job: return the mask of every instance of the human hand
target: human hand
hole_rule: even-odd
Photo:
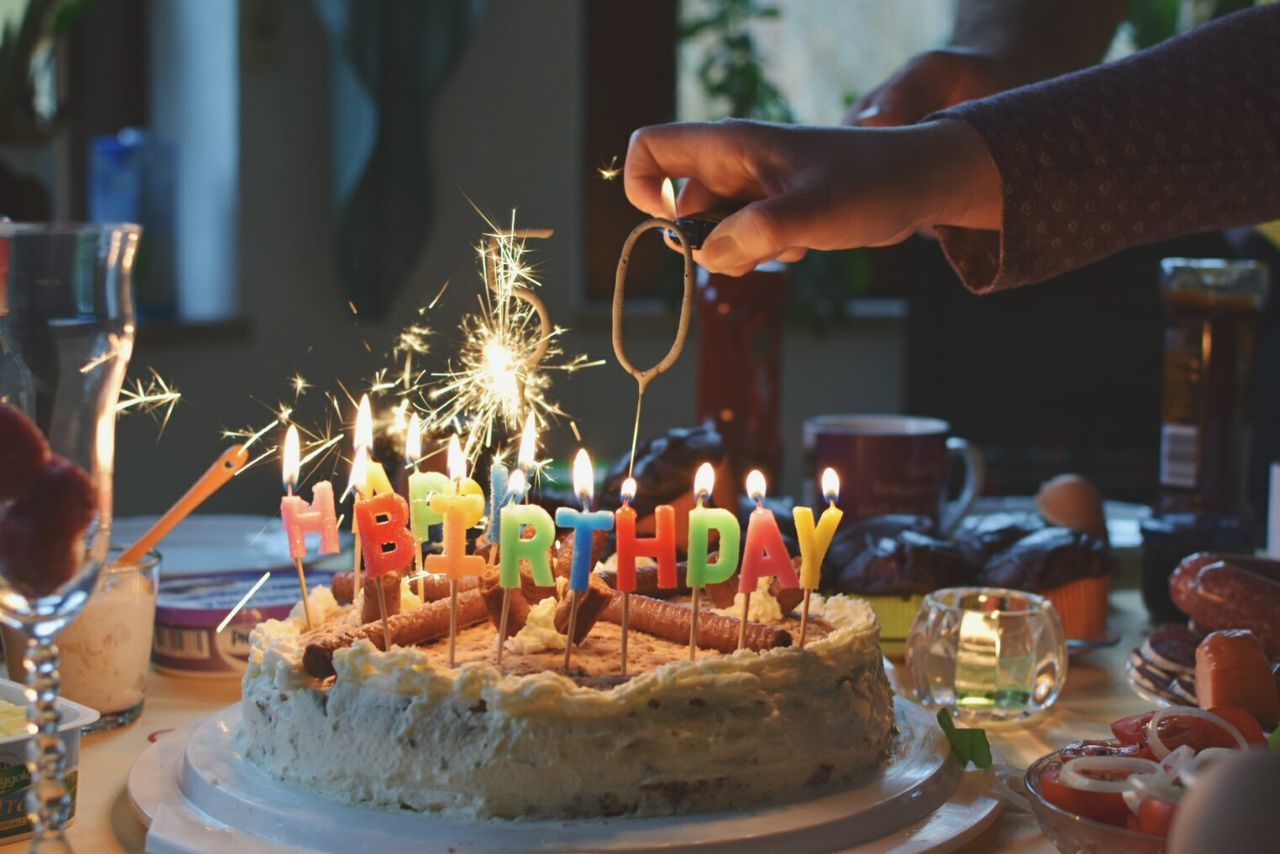
[[[910,125],[931,114],[963,102],[981,98],[1026,82],[1010,61],[969,48],[943,48],[916,55],[883,83],[857,100],[846,113],[843,124],[867,127],[880,127]]]
[[[681,123],[640,128],[631,136],[624,173],[627,197],[637,207],[654,216],[669,216],[660,196],[663,178],[687,178],[676,206],[682,216],[733,203],[746,205],[719,223],[694,258],[709,271],[740,275],[769,260],[796,260],[808,249],[835,249],[894,244],[927,225],[954,225],[975,228],[998,228],[1002,200],[998,175],[977,132],[957,120],[943,120],[906,127],[878,129],[797,127],[732,120],[716,123]]]

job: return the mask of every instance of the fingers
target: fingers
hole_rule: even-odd
[[[677,123],[642,128],[633,133],[628,148],[624,171],[624,183],[626,194],[631,203],[652,216],[663,216],[666,212],[661,200],[662,179],[683,177],[700,178],[709,164],[717,163],[724,155],[725,146],[724,135],[717,130],[717,126],[698,123]]]
[[[777,196],[751,203],[728,217],[711,233],[701,253],[700,261],[709,271],[740,275],[761,263],[787,255],[794,255],[798,248],[803,255],[806,227],[813,217],[812,207],[799,193],[784,193]]]
[[[677,201],[677,208],[678,216],[688,216],[714,208],[723,201],[721,197],[712,192],[696,179],[690,178],[680,190]]]

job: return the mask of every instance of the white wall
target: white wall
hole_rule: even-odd
[[[556,228],[556,238],[537,248],[545,295],[555,321],[572,329],[565,343],[570,350],[609,359],[609,364],[560,380],[554,390],[579,423],[585,441],[598,457],[626,451],[635,386],[612,360],[606,307],[581,307],[583,238],[582,181],[594,180],[595,154],[583,152],[583,12],[579,0],[491,0],[465,57],[432,116],[436,217],[412,285],[403,293],[403,312],[382,325],[352,317],[329,255],[330,224],[325,35],[308,0],[280,2],[277,26],[241,50],[239,292],[253,333],[236,339],[183,332],[141,338],[133,367],[154,366],[185,393],[167,431],[157,443],[154,424],[134,415],[120,424],[117,492],[120,514],[160,511],[179,495],[226,446],[217,429],[269,420],[266,405],[290,398],[286,378],[297,370],[317,384],[339,378],[356,387],[380,362],[362,349],[363,338],[377,350],[446,279],[452,283],[444,303],[431,318],[441,348],[457,330],[451,319],[472,303],[479,284],[472,247],[483,228],[461,192],[493,213],[505,216],[514,205],[524,225]],[[787,338],[783,429],[797,440],[787,448],[787,485],[798,487],[800,420],[819,412],[898,409],[902,405],[905,354],[899,322],[868,321],[827,339],[797,328]],[[645,408],[646,433],[691,422],[696,368],[696,329],[684,358],[672,373],[655,382]],[[219,512],[274,512],[280,491],[277,466],[263,466],[238,478],[205,506]],[[627,326],[636,363],[661,356],[668,346],[673,320],[638,318]],[[575,442],[567,427],[547,439],[553,452],[566,453]]]

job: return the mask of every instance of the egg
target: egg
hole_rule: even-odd
[[[1280,840],[1280,812],[1277,808],[1277,794],[1280,790],[1280,753],[1255,749],[1215,763],[1208,768],[1182,800],[1175,816],[1166,850],[1170,854],[1203,854],[1207,852],[1244,852],[1276,850]]]
[[[1102,496],[1098,489],[1089,479],[1077,474],[1062,474],[1044,483],[1036,496],[1036,504],[1041,515],[1051,524],[1086,532],[1109,543]]]

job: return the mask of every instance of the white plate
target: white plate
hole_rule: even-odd
[[[248,515],[197,514],[190,516],[173,529],[157,547],[163,556],[161,573],[167,575],[233,570],[266,570],[285,569],[292,571],[293,565],[279,517]],[[113,521],[112,540],[120,544],[128,544],[137,540],[159,518],[154,516],[119,517]],[[322,566],[322,562],[308,560],[308,566]]]
[[[239,706],[226,708],[189,731],[174,733],[151,746],[138,758],[129,776],[129,792],[140,815],[149,824],[148,851],[389,851],[435,849],[499,851],[536,850],[645,851],[688,849],[703,851],[826,851],[856,847],[863,851],[948,851],[978,834],[996,817],[1001,803],[986,791],[981,775],[960,772],[930,712],[898,697],[894,707],[901,732],[894,762],[869,775],[864,785],[802,802],[740,811],[669,818],[574,821],[464,821],[421,814],[351,806],[295,789],[264,775],[244,759],[236,742]]]

